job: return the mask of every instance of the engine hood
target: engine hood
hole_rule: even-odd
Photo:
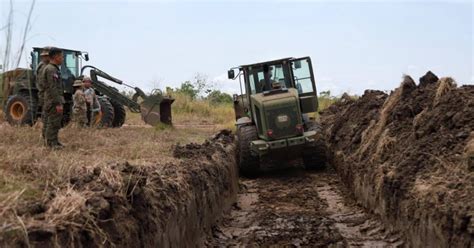
[[[260,137],[269,140],[293,137],[302,134],[297,131],[296,126],[302,123],[302,118],[300,110],[297,91],[294,89],[288,89],[288,92],[284,92],[272,95],[267,95],[259,94],[252,96],[255,104],[254,111],[255,118]],[[272,132],[272,137],[268,136],[267,132],[270,128]]]

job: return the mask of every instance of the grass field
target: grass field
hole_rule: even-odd
[[[137,164],[152,163],[165,163],[174,160],[172,156],[173,145],[177,143],[202,142],[213,133],[217,131],[218,127],[205,129],[185,128],[149,128],[140,120],[140,116],[136,114],[130,114],[126,124],[136,124],[141,126],[128,126],[118,129],[82,129],[67,127],[60,131],[60,141],[66,145],[65,149],[58,151],[52,151],[44,146],[40,136],[41,128],[40,123],[33,127],[12,127],[2,120],[0,122],[0,185],[0,233],[22,233],[23,229],[36,221],[21,212],[38,203],[51,201],[52,195],[64,197],[65,200],[80,199],[85,192],[76,192],[71,179],[75,176],[95,168],[102,168],[103,180],[123,181],[123,178],[117,178],[116,172],[108,167],[114,164],[128,162]],[[68,206],[60,205],[55,213],[46,213],[46,217],[55,223],[68,222],[67,218],[58,217],[57,212],[68,212]]]

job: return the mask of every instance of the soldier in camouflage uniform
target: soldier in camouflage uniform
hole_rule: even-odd
[[[87,118],[87,108],[85,95],[83,91],[83,85],[81,80],[76,80],[73,85],[75,92],[73,98],[73,113],[72,120],[75,125],[79,127],[83,127],[87,126],[88,119]]]
[[[100,104],[98,100],[96,93],[95,95],[95,91],[92,87],[92,81],[89,77],[85,77],[83,78],[84,88],[84,93],[86,98],[87,106],[87,116],[89,125],[92,126],[94,125],[95,118],[98,113],[100,113]]]
[[[40,55],[41,61],[38,65],[36,69],[36,73],[38,94],[38,105],[42,110],[43,112],[44,91],[44,69],[49,62],[49,51],[50,47],[44,47],[41,52]],[[41,114],[43,123],[42,134],[42,138],[45,139],[46,124],[45,126],[46,121],[44,117],[43,113]]]
[[[51,48],[49,52],[50,62],[44,69],[44,110],[46,122],[46,130],[45,134],[47,143],[48,146],[54,149],[60,149],[64,147],[58,140],[58,133],[61,126],[63,115],[63,106],[64,102],[63,91],[64,93],[59,67],[64,60],[62,50],[55,48]]]

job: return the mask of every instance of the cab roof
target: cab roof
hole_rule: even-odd
[[[268,61],[256,63],[252,64],[242,65],[237,68],[240,68],[250,67],[257,66],[261,66],[267,64],[276,64],[284,61],[288,61],[294,59],[293,57],[286,57],[288,58],[283,58],[275,60]]]
[[[79,53],[81,54],[85,52],[76,50],[61,48],[59,47],[55,47],[64,51],[71,52]],[[40,51],[44,48],[42,47],[33,47],[33,50],[40,50]]]

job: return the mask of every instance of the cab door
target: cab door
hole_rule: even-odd
[[[304,57],[302,58],[292,59],[291,62],[292,75],[294,83],[294,87],[298,90],[301,109],[302,113],[307,113],[316,112],[318,109],[317,91],[316,90],[315,82],[312,65],[310,57]]]

